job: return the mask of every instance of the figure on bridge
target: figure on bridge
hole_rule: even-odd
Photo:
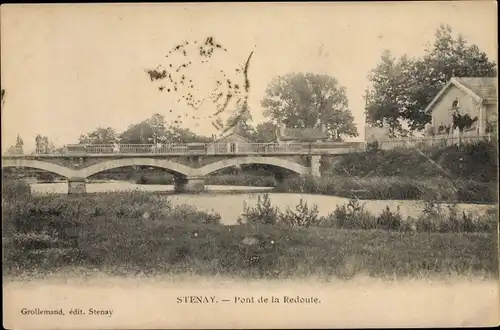
[[[160,153],[163,147],[163,144],[161,142],[157,142],[155,146],[154,144],[151,148],[151,151],[154,153]]]
[[[116,141],[114,142],[113,143],[113,153],[120,153],[120,146]]]

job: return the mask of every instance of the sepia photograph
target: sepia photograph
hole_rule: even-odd
[[[3,327],[7,329],[240,329],[445,327],[496,326],[500,325],[498,174],[498,57],[496,1],[438,1],[250,3],[199,3],[3,4],[0,8],[1,90]]]

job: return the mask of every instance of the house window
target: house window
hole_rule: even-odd
[[[454,100],[452,104],[452,108],[455,109],[459,107],[459,100]]]

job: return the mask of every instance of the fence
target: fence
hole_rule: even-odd
[[[486,134],[484,135],[468,135],[459,137],[450,135],[433,137],[412,138],[396,139],[392,140],[378,141],[378,148],[384,150],[398,149],[411,148],[446,147],[456,145],[469,144],[473,144],[482,141],[492,141],[493,137],[491,134]]]

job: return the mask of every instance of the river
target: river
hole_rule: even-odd
[[[189,204],[206,211],[214,211],[220,214],[224,224],[229,225],[235,224],[238,217],[243,211],[245,206],[256,205],[258,196],[262,195],[262,191],[273,189],[268,187],[216,186],[207,186],[207,193],[194,195],[190,194],[173,194],[168,196],[174,205]],[[294,193],[281,193],[269,192],[271,203],[283,212],[287,207],[294,208],[302,199],[310,205],[316,204],[320,215],[326,215],[334,210],[339,205],[345,204],[348,200],[344,197]],[[370,213],[379,214],[387,205],[394,211],[399,205],[401,214],[405,217],[409,216],[416,217],[422,212],[424,205],[423,201],[413,200],[365,200],[361,202]],[[133,190],[173,192],[173,185],[142,185],[118,181],[112,182],[87,183],[87,192],[92,193],[101,192]],[[30,185],[34,194],[53,193],[67,193],[67,183],[39,183]],[[493,206],[489,205],[466,204],[458,204],[459,208],[465,211],[482,212]],[[236,194],[227,191],[239,192]]]

